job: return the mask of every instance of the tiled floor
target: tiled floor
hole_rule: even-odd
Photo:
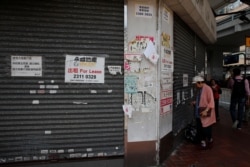
[[[242,130],[232,129],[232,123],[231,118],[229,112],[227,108],[220,107],[220,114],[221,120],[213,126],[213,131],[214,145],[212,149],[206,150],[201,150],[198,146],[186,141],[176,149],[176,151],[164,162],[163,166],[166,167],[250,167],[250,122],[243,125]]]

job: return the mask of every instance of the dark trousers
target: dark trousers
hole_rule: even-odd
[[[206,140],[209,141],[212,139],[212,125],[211,125],[207,127],[202,127],[201,119],[200,118],[196,118],[197,132],[198,136],[198,140],[200,141],[204,140],[205,142]]]
[[[230,108],[230,112],[232,120],[234,123],[237,119],[239,121],[237,127],[237,128],[241,128],[243,115],[245,107],[245,103],[246,99],[244,98],[231,98]],[[238,107],[236,110],[236,106],[238,106]]]

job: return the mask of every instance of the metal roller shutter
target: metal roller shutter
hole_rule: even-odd
[[[190,110],[191,109],[189,104],[191,95],[191,91],[192,86],[191,82],[194,75],[194,65],[195,67],[194,60],[195,60],[194,53],[194,39],[195,35],[183,21],[176,15],[174,15],[174,52],[174,86],[173,84],[174,90],[174,101],[173,124],[173,131],[176,135],[180,130],[186,126],[192,115]],[[188,76],[188,86],[183,87],[183,76],[184,74]]]
[[[205,59],[206,47],[204,43],[200,38],[196,37],[195,43],[196,45],[196,63],[195,61],[196,67],[196,72],[201,73],[201,72],[205,72],[206,68],[205,70]]]
[[[0,121],[0,163],[46,160],[57,159],[120,156],[124,156],[124,115],[122,108],[124,97],[124,89],[123,74],[111,75],[107,67],[113,65],[123,67],[124,35],[124,12],[124,0],[69,0],[0,0],[0,7]],[[65,63],[65,54],[76,55],[100,55],[105,54],[105,72],[104,83],[64,83]],[[42,77],[11,77],[11,59],[12,55],[29,56],[40,56],[42,60]]]

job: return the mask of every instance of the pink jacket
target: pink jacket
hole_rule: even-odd
[[[204,84],[202,88],[202,91],[199,104],[200,107],[208,107],[212,109],[211,116],[209,117],[201,117],[201,122],[203,127],[207,127],[215,123],[216,123],[215,109],[214,104],[214,100],[213,93],[211,87],[206,84]]]

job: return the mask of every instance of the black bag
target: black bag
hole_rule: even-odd
[[[188,124],[188,125],[185,130],[184,133],[184,135],[187,140],[192,142],[193,143],[197,143],[198,141],[198,137],[197,132],[196,125],[192,124]]]

